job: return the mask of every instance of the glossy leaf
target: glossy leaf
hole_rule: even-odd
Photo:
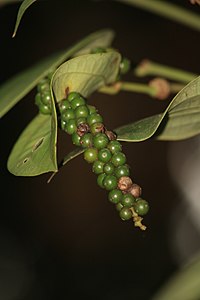
[[[200,133],[200,77],[199,77],[192,81],[178,93],[175,97],[171,102],[163,114],[160,114],[149,117],[131,124],[125,125],[115,130],[118,136],[118,140],[130,142],[134,142],[143,141],[151,137],[155,134],[157,135],[157,139],[162,140],[179,140],[188,138],[196,135]]]
[[[49,73],[53,71],[62,63],[70,57],[74,56],[76,54],[82,49],[82,53],[88,53],[94,46],[108,47],[111,43],[114,37],[113,31],[109,30],[102,30],[91,34],[83,39],[67,50],[54,54],[38,63],[34,66],[18,74],[3,84],[0,88],[0,118],[5,114],[27,94],[31,90],[36,86],[39,81]]]
[[[184,267],[172,277],[166,285],[154,296],[152,300],[167,300],[171,299],[176,300],[195,300],[200,299],[200,257],[197,257],[195,260]]]
[[[91,93],[103,86],[111,83],[115,81],[119,70],[119,66],[121,58],[120,54],[115,51],[111,51],[107,53],[94,54],[82,55],[72,59],[64,63],[56,72],[53,78],[53,88],[57,102],[63,99],[66,97],[66,89],[68,92],[75,91],[80,92],[84,97],[88,97]]]

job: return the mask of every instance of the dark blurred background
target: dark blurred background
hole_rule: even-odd
[[[42,300],[75,299],[85,297],[93,299],[132,299],[149,300],[156,291],[179,267],[181,254],[174,250],[174,231],[179,218],[185,218],[184,209],[174,219],[174,213],[179,211],[178,207],[183,204],[183,196],[170,171],[169,152],[172,142],[159,142],[152,139],[141,143],[124,143],[123,148],[131,167],[133,179],[143,187],[143,197],[149,201],[151,209],[145,220],[148,230],[144,233],[133,227],[132,222],[122,222],[114,208],[107,200],[107,193],[96,185],[96,176],[91,172],[91,166],[84,162],[81,156],[72,161],[57,174],[51,183],[47,184],[48,174],[30,178],[16,177],[7,171],[6,162],[13,145],[20,133],[37,112],[34,102],[35,89],[2,119],[0,125],[1,140],[0,153],[1,161],[0,184],[1,188],[0,219],[0,300]],[[40,1],[31,6],[25,14],[15,39],[11,39],[19,3],[7,5],[0,8],[0,38],[1,52],[0,61],[1,65],[0,78],[1,83],[13,75],[52,53],[68,47],[91,32],[104,28],[113,28],[116,32],[114,46],[124,55],[138,63],[144,58],[199,73],[199,32],[141,10],[113,1],[66,1]],[[160,102],[143,95],[122,92],[114,97],[96,93],[90,98],[90,102],[95,104],[104,118],[107,127],[111,129],[164,110],[168,102]],[[189,234],[183,237],[183,241],[188,245],[188,236],[194,235],[189,252],[183,258],[199,249],[199,233],[197,228],[187,222],[192,229]],[[59,139],[59,159],[73,148],[69,136],[61,135]],[[188,0],[171,1],[197,13],[200,9],[191,5]],[[185,142],[177,142],[180,151],[196,142],[197,138],[193,138]],[[126,77],[127,80],[139,81],[131,74]],[[179,160],[179,168],[184,161]],[[147,82],[148,78],[140,81]]]

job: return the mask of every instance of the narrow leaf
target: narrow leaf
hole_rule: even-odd
[[[5,114],[27,94],[31,90],[36,86],[39,81],[49,73],[53,71],[62,63],[70,57],[76,55],[81,49],[84,53],[88,53],[94,46],[108,47],[111,43],[113,39],[114,35],[113,31],[109,30],[102,30],[91,34],[83,39],[67,50],[54,54],[38,63],[34,66],[18,74],[3,84],[0,88],[0,118]]]
[[[21,4],[19,9],[18,11],[17,18],[14,31],[13,34],[12,38],[13,37],[15,37],[17,30],[21,21],[22,17],[27,9],[28,9],[29,6],[35,2],[37,1],[35,0],[24,0],[22,4]]]
[[[121,58],[120,54],[115,51],[111,51],[107,53],[91,54],[79,56],[70,60],[63,64],[61,66],[56,72],[53,78],[53,88],[57,101],[63,100],[66,96],[66,89],[68,92],[75,91],[79,92],[85,97],[86,97],[96,90],[105,85],[111,83],[115,81],[119,70],[119,66]]]
[[[192,81],[179,92],[171,102],[163,114],[159,114],[154,116],[149,117],[131,124],[125,125],[115,130],[117,134],[119,140],[124,141],[132,142],[143,141],[151,137],[156,133],[157,139],[162,140],[176,140],[185,139],[196,135],[200,133],[200,77],[198,77]]]

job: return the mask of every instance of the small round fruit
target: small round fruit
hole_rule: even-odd
[[[107,136],[106,135],[102,133],[98,133],[98,134],[94,136],[93,140],[94,146],[95,147],[98,149],[102,149],[106,147],[109,141]]]
[[[115,205],[117,206],[115,206],[117,211],[122,211],[120,210],[124,207],[121,202],[120,202]]]
[[[90,125],[90,132],[94,135],[99,133],[103,133],[105,130],[104,124],[100,122],[96,122],[98,123],[92,123],[94,124]]]
[[[120,72],[121,74],[125,74],[129,71],[131,67],[131,63],[129,59],[125,58],[123,58],[120,64]]]
[[[90,149],[93,145],[93,137],[91,133],[87,133],[83,135],[80,140],[80,143],[83,148],[87,148],[90,147]]]
[[[41,98],[41,93],[37,93],[35,97],[35,104],[38,106],[42,105]]]
[[[119,214],[121,219],[124,220],[128,220],[132,218],[132,211],[127,207],[123,207],[120,211],[120,213]]]
[[[84,158],[88,163],[92,163],[97,160],[98,156],[98,150],[95,148],[89,148],[85,150],[84,154]]]
[[[134,208],[137,214],[141,216],[143,216],[147,214],[149,210],[149,205],[147,201],[141,198],[137,199],[136,198],[136,203],[134,204]]]
[[[110,162],[109,162],[105,164],[104,167],[104,172],[108,175],[112,175],[113,174],[115,169],[114,165]]]
[[[97,109],[94,107],[96,106],[88,105],[87,106],[89,110],[89,114],[97,113]]]
[[[81,139],[79,135],[75,132],[72,134],[72,143],[77,146],[78,146],[82,145],[80,143],[80,139]]]
[[[51,109],[49,105],[46,105],[43,104],[39,105],[39,111],[43,114],[48,115],[46,114],[51,114]]]
[[[77,119],[83,117],[83,118],[87,118],[87,117],[89,113],[89,111],[86,105],[83,105],[76,107],[75,111],[75,115]]]
[[[61,119],[60,123],[61,125],[61,129],[64,130],[65,130],[65,125],[66,127],[67,122]]]
[[[90,126],[95,123],[103,123],[103,119],[101,115],[97,113],[92,113],[94,114],[90,114],[87,118],[87,122],[89,125]]]
[[[75,114],[73,109],[69,108],[64,111],[63,112],[61,115],[61,119],[67,122],[70,120],[76,119],[75,118]]]
[[[46,90],[49,90],[49,80],[47,79],[43,79],[37,86],[38,93],[39,91],[40,93]]]
[[[129,193],[125,194],[124,194],[122,198],[121,203],[126,207],[130,207],[128,208],[132,207],[135,202],[135,198]]]
[[[93,171],[95,174],[99,174],[103,173],[103,169],[104,163],[102,163],[102,162],[98,160],[94,162],[93,165]]]
[[[115,175],[118,179],[119,178],[123,176],[129,176],[130,174],[129,166],[127,165],[124,165],[116,167],[115,171]]]
[[[72,92],[68,94],[67,99],[69,102],[70,102],[76,98],[80,97],[81,95],[77,92]]]
[[[69,108],[71,108],[69,101],[65,99],[65,100],[60,101],[58,105],[59,105],[59,109],[61,114],[66,110]]]
[[[41,102],[46,105],[49,105],[47,104],[51,103],[51,94],[49,90],[45,90],[47,91],[42,92],[41,97]]]
[[[97,184],[102,188],[104,188],[104,186],[103,182],[106,176],[106,175],[107,174],[103,173],[99,175],[98,174],[97,180]]]
[[[98,154],[98,159],[103,162],[105,163],[109,162],[112,156],[111,152],[106,148],[104,148],[100,150]]]
[[[121,152],[122,150],[122,145],[120,144],[121,143],[115,140],[111,141],[110,141],[107,147],[108,147],[108,149],[112,152],[110,153],[114,154],[118,152]]]
[[[115,176],[111,175],[106,175],[106,177],[104,179],[103,184],[105,189],[108,190],[112,190],[117,188],[117,178]]]
[[[78,118],[76,121],[77,126],[79,126],[81,124],[85,124],[86,122],[86,118],[80,117],[82,118]]]
[[[81,96],[77,96],[79,97],[76,97],[70,102],[72,109],[76,109],[78,107],[86,104],[86,103],[85,99]]]
[[[133,183],[132,184],[132,179],[130,177],[126,176],[123,176],[119,178],[118,183],[118,188],[122,191],[126,192],[129,191],[129,190],[131,187]]]
[[[126,158],[125,154],[121,152],[116,152],[118,153],[113,154],[112,158],[112,162],[116,167],[124,165],[126,162]]]
[[[76,122],[74,119],[70,119],[66,124],[64,128],[64,129],[67,133],[71,135],[71,134],[75,133],[77,129]]]
[[[132,185],[129,191],[135,198],[139,198],[141,196],[142,192],[142,188],[137,184],[132,184]]]
[[[109,201],[115,204],[119,203],[122,199],[123,195],[121,191],[117,189],[114,189],[110,191],[108,195]]]

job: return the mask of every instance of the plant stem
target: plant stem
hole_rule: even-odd
[[[175,68],[160,64],[154,62],[149,60],[143,60],[134,71],[135,75],[139,77],[142,77],[151,75],[155,76],[159,76],[173,80],[179,81],[180,82],[187,83],[199,76],[196,74],[185,71]]]
[[[178,6],[174,4],[165,2],[166,1],[150,0],[114,0],[116,1],[129,4],[129,5],[136,6],[145,10],[147,10],[154,13],[185,25],[189,27],[197,30],[200,31],[200,19],[198,15],[192,12]]]

